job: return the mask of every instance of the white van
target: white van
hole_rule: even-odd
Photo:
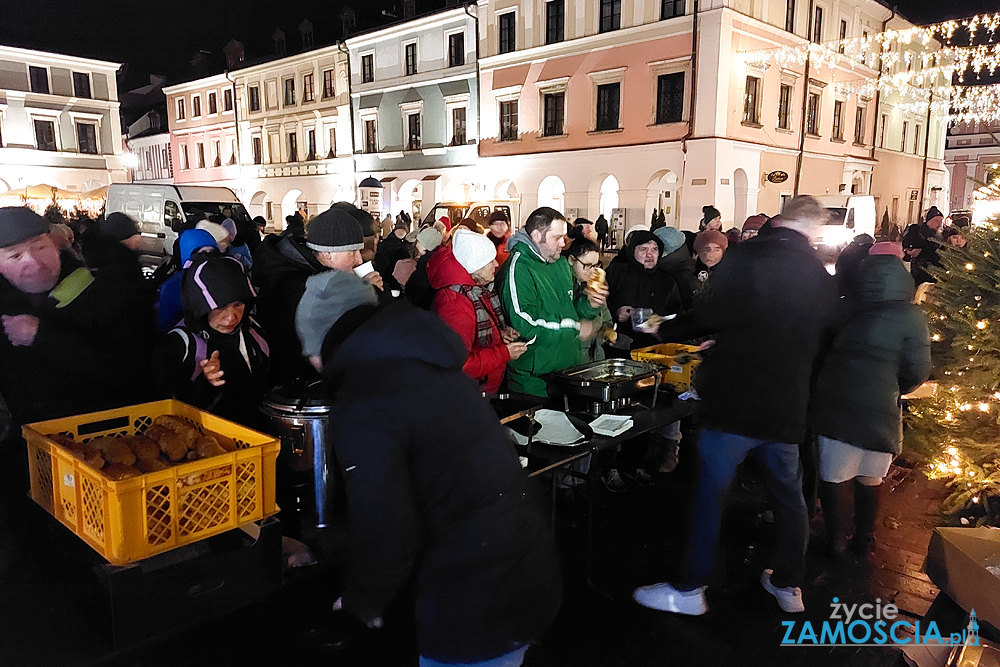
[[[815,246],[833,250],[841,249],[850,243],[856,235],[865,234],[875,236],[877,220],[874,196],[821,196],[817,198],[830,214],[827,223],[812,237]]]
[[[153,184],[115,183],[108,186],[105,215],[114,212],[122,212],[137,221],[144,242],[140,251],[145,265],[156,265],[173,252],[173,245],[184,224],[194,212],[202,212],[207,219],[220,214],[224,208],[230,208],[235,222],[250,221],[248,213],[233,191],[225,187],[181,186]]]

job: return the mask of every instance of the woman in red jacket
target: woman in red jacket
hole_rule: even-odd
[[[528,349],[526,344],[515,340],[519,334],[506,324],[498,299],[491,287],[498,265],[496,261],[496,248],[486,236],[459,227],[454,233],[451,246],[441,248],[429,259],[427,268],[430,284],[437,290],[432,307],[442,320],[459,334],[469,354],[463,368],[465,373],[479,381],[483,392],[487,394],[496,394],[501,384],[507,362],[520,356]]]

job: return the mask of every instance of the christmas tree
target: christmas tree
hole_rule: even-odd
[[[967,242],[964,247],[945,246],[940,249],[941,267],[929,267],[929,272],[937,279],[924,306],[928,313],[937,392],[933,398],[913,400],[907,415],[906,447],[928,461],[928,475],[933,479],[945,479],[954,491],[942,506],[945,513],[962,515],[962,523],[1000,524],[1000,219],[993,219],[984,226],[962,230]]]

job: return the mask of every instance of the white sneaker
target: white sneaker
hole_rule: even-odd
[[[772,569],[766,569],[762,572],[761,579],[761,583],[764,589],[773,596],[774,596],[782,610],[788,613],[803,613],[805,609],[802,599],[801,589],[797,587],[787,587],[781,588],[774,586],[771,582]]]
[[[668,583],[658,583],[637,588],[633,593],[633,598],[638,604],[651,609],[695,616],[705,614],[708,608],[705,596],[705,586],[689,591],[682,591],[678,590]]]

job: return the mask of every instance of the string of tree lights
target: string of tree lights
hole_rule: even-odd
[[[995,76],[1000,70],[1000,12],[932,24],[819,43],[812,42],[740,53],[743,63],[754,66],[802,67],[808,61],[813,68],[829,68],[835,75],[844,74],[849,78],[833,82],[834,89],[840,94],[870,97],[877,91],[890,92],[899,96],[902,110],[911,113],[927,112],[927,106],[950,124],[1000,121],[1000,84],[970,85],[984,76]],[[960,32],[969,45],[957,45],[950,42]]]

